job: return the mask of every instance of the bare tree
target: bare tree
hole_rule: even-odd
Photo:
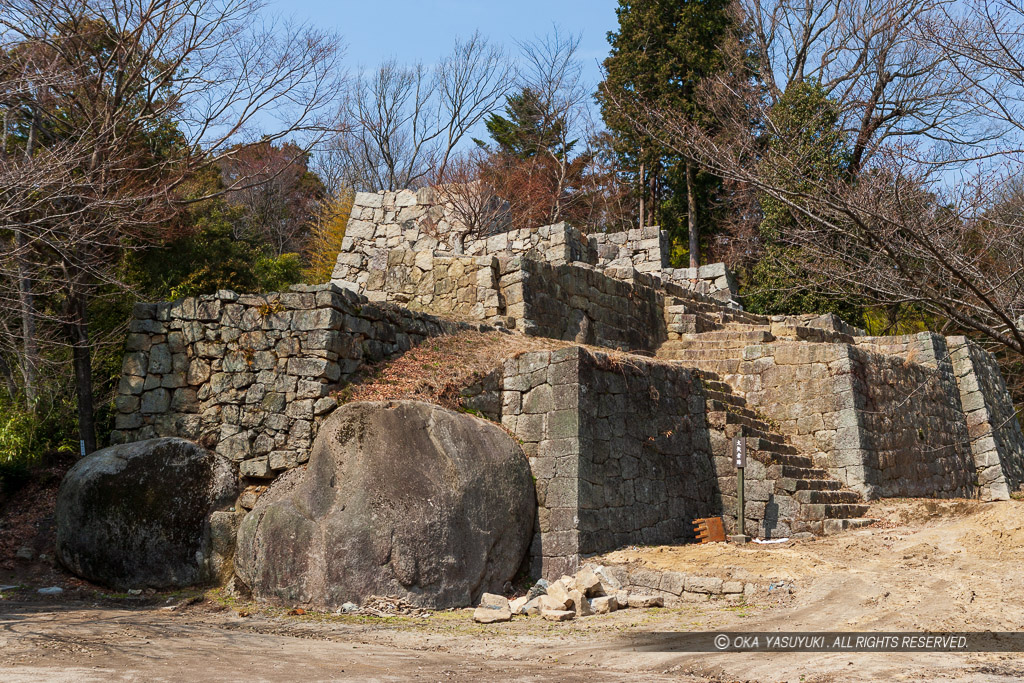
[[[10,0],[0,6],[0,46],[4,121],[12,132],[5,149],[18,148],[22,153],[6,155],[0,170],[0,231],[14,236],[15,252],[0,259],[2,269],[16,269],[19,258],[31,264],[35,295],[51,299],[45,314],[61,329],[72,352],[81,439],[87,451],[95,449],[88,303],[100,284],[118,284],[114,268],[124,248],[140,248],[161,237],[169,218],[182,204],[249,185],[251,177],[235,177],[226,187],[203,191],[193,178],[254,142],[305,137],[308,144],[330,127],[339,85],[336,75],[337,38],[321,31],[262,19],[259,0]],[[27,52],[46,56],[46,78],[38,79],[35,66],[7,57]],[[34,131],[36,143],[30,150],[25,130]]]
[[[432,69],[421,63],[405,66],[391,59],[376,69],[364,72],[354,79],[344,99],[340,132],[327,143],[321,153],[341,158],[325,162],[336,169],[340,166],[347,177],[346,184],[358,190],[392,190],[425,185],[433,176],[442,176],[456,148],[469,132],[506,94],[515,75],[512,63],[504,52],[477,33],[466,40],[457,41],[453,50]]]
[[[965,126],[974,109],[965,98],[973,83],[963,72],[963,64],[949,60],[949,54],[929,38],[937,25],[944,23],[955,0],[738,0],[751,36],[751,46],[760,79],[765,85],[770,102],[777,102],[791,84],[813,80],[842,108],[842,127],[852,141],[851,170],[856,174],[887,141],[909,137],[924,136],[965,143],[976,143],[987,135],[975,126]]]
[[[702,166],[785,207],[792,219],[780,240],[797,258],[802,271],[837,296],[854,295],[880,306],[912,306],[1016,354],[1024,354],[1024,212],[1018,192],[1024,87],[1024,45],[1021,8],[987,0],[978,0],[954,13],[946,6],[941,23],[930,15],[927,25],[905,21],[902,9],[886,24],[896,33],[885,44],[906,47],[907,54],[928,57],[919,64],[934,68],[917,76],[925,82],[910,90],[896,88],[892,98],[884,94],[897,79],[884,79],[876,103],[861,98],[857,117],[841,99],[832,99],[845,115],[842,127],[852,158],[850,172],[830,175],[809,163],[801,145],[765,145],[761,135],[782,130],[772,99],[736,82],[706,83],[706,99],[715,106],[722,129],[716,136],[691,125],[682,116],[650,106],[636,122],[645,132],[682,153],[692,155]],[[807,76],[807,40],[785,50],[788,78]],[[818,55],[816,63],[830,67],[871,22],[865,16],[853,35]],[[877,127],[849,126],[871,112],[885,120]],[[839,5],[810,3],[811,18]],[[833,78],[846,94],[856,77]],[[809,19],[795,34],[817,36]],[[777,17],[772,25],[775,32],[792,25]],[[836,19],[821,26],[843,27]]]

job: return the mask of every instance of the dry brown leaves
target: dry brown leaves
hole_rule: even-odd
[[[493,371],[502,367],[504,361],[526,352],[559,348],[571,345],[567,342],[495,332],[488,333],[464,332],[460,334],[427,339],[400,357],[371,367],[363,379],[340,391],[340,398],[344,401],[418,400],[435,403],[454,409],[459,408],[459,392]]]

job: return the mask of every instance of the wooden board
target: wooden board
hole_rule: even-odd
[[[694,526],[698,541],[701,543],[720,542],[725,542],[726,540],[722,517],[714,517],[712,518],[702,518],[694,520]]]

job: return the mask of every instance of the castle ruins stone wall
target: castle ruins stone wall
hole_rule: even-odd
[[[828,470],[835,478],[867,498],[908,496],[965,497],[974,493],[974,471],[958,389],[950,361],[925,364],[936,355],[935,345],[944,343],[941,337],[928,335],[906,341],[899,347],[921,363],[876,352],[880,349],[869,342],[862,347],[839,343],[794,343],[753,345],[745,348],[743,368],[738,362],[734,383],[744,392],[748,404],[772,422],[802,454],[811,455],[817,465]]]
[[[735,283],[723,264],[712,264],[694,269],[672,269],[669,264],[670,244],[667,233],[654,226],[617,232],[585,235],[566,223],[521,229],[493,226],[468,231],[450,203],[442,200],[433,188],[425,188],[417,191],[405,190],[394,192],[356,193],[351,215],[332,279],[335,284],[379,297],[388,283],[370,280],[388,268],[389,253],[395,249],[427,253],[445,257],[457,256],[506,258],[522,256],[556,265],[571,264],[592,266],[616,279],[631,280],[640,273],[671,283],[678,287],[727,302],[735,300]]]
[[[554,578],[576,569],[580,555],[602,552],[625,545],[680,542],[693,538],[692,519],[721,512],[704,413],[704,398],[698,375],[690,369],[631,357],[617,357],[573,347],[560,350],[528,353],[505,362],[502,398],[502,424],[520,439],[532,465],[538,497],[538,528],[531,551],[534,575]]]
[[[291,292],[251,295],[229,292],[159,304],[139,304],[134,309],[116,404],[118,411],[111,439],[114,444],[163,436],[176,436],[197,441],[236,462],[243,477],[267,478],[306,461],[318,425],[338,405],[330,394],[368,362],[376,362],[404,352],[425,338],[481,327],[453,322],[390,305],[372,303],[352,292],[328,285],[292,287]]]

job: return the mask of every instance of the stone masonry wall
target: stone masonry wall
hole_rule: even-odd
[[[505,311],[498,288],[499,274],[497,261],[492,257],[439,257],[427,252],[418,252],[396,249],[387,253],[387,269],[371,272],[363,291],[368,300],[394,302],[414,310],[473,320],[495,319]]]
[[[397,249],[388,252],[386,268],[370,274],[364,289],[369,300],[392,302],[434,314],[483,321],[517,330],[530,335],[647,352],[653,351],[664,338],[664,317],[660,314],[663,296],[653,285],[654,281],[643,276],[630,282],[614,279],[590,267],[573,264],[556,265],[523,257],[500,258],[459,256],[449,257]]]
[[[558,264],[570,262],[595,263],[596,256],[589,242],[578,230],[564,223],[528,229],[509,230],[496,225],[480,233],[468,234],[450,206],[438,202],[436,192],[429,187],[415,192],[409,190],[375,193],[356,193],[342,248],[332,278],[335,284],[358,289],[364,287],[375,272],[382,272],[387,264],[388,252],[397,249],[448,256],[504,256],[531,255],[535,258]]]
[[[521,440],[536,480],[538,503],[537,530],[531,552],[534,575],[552,578],[575,570],[580,556],[629,544],[677,542],[692,538],[692,518],[720,513],[704,413],[704,396],[695,371],[633,357],[618,358],[574,347],[555,351],[526,353],[505,363],[502,402],[502,424]]]
[[[693,519],[721,513],[721,501],[705,414],[705,395],[697,372],[680,366],[583,351],[580,357],[580,449],[579,486],[580,554],[594,554],[633,544],[670,544],[694,539]]]
[[[735,299],[735,283],[723,264],[713,264],[694,269],[673,269],[669,267],[670,243],[667,233],[655,226],[612,233],[596,233],[585,235],[566,223],[513,230],[495,224],[480,232],[468,232],[451,205],[439,200],[437,192],[430,187],[416,191],[404,190],[396,192],[356,193],[352,211],[332,279],[336,285],[361,291],[378,292],[382,289],[369,281],[388,267],[389,252],[398,249],[444,256],[497,257],[505,258],[521,256],[558,265],[569,263],[594,266],[614,278],[632,280],[637,272],[670,282],[684,289],[727,301]]]
[[[874,352],[875,347],[822,343],[779,343],[748,346],[744,353],[747,360],[731,380],[745,395],[747,403],[777,427],[802,454],[808,455],[845,485],[870,499],[882,496],[960,496],[973,494],[973,468],[966,453],[966,428],[950,363],[929,365],[920,363],[936,356],[932,346],[942,339],[915,340],[910,362]]]
[[[507,316],[517,320],[516,327],[526,334],[636,351],[652,352],[665,337],[662,309],[663,295],[654,288],[611,278],[594,269],[569,264],[560,266],[525,258],[501,259],[501,275],[500,286]]]
[[[854,347],[851,351],[853,363],[852,383],[856,397],[865,486],[868,497],[969,497],[975,494],[974,464],[967,442],[967,430],[951,365],[947,356],[934,368],[922,363],[908,363],[895,357],[869,353]],[[944,345],[944,340],[936,335],[933,340]]]
[[[1024,438],[1016,412],[995,357],[964,337],[949,337],[947,341],[960,392],[961,402],[975,463],[978,482],[988,500],[1005,500],[1024,483]]]
[[[116,405],[119,410],[111,440],[115,443],[165,436],[177,436],[197,441],[238,463],[241,475],[265,479],[305,461],[318,425],[337,405],[328,394],[369,361],[378,361],[403,352],[424,338],[478,327],[411,312],[392,305],[371,303],[350,291],[324,286],[294,286],[290,292],[242,296],[230,291],[163,304],[138,304],[134,310]]]

